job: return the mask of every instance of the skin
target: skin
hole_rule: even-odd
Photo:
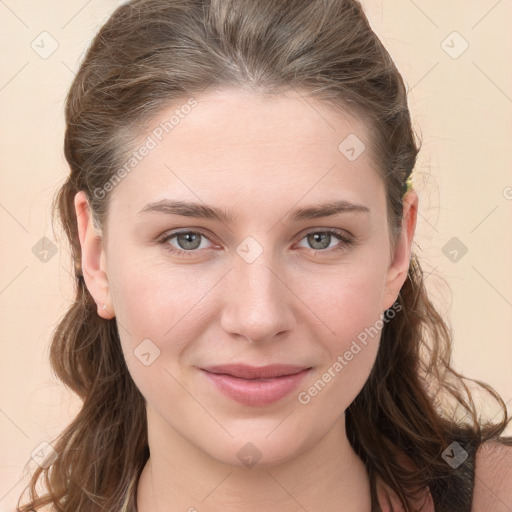
[[[196,97],[198,104],[113,190],[103,239],[94,229],[85,195],[80,191],[75,199],[85,281],[103,318],[116,318],[126,362],[136,384],[147,401],[148,436],[151,455],[138,484],[138,511],[246,511],[277,510],[338,511],[341,502],[345,512],[370,510],[370,487],[365,467],[348,442],[345,431],[345,410],[363,387],[375,360],[380,340],[379,331],[308,404],[301,404],[296,396],[313,385],[364,330],[376,325],[382,313],[393,305],[406,278],[417,217],[418,197],[413,189],[404,197],[403,230],[392,252],[388,232],[385,189],[368,148],[352,162],[337,147],[351,133],[368,143],[368,130],[361,120],[342,114],[312,98],[305,99],[294,92],[268,99],[249,92],[222,90]],[[257,366],[274,363],[300,364],[313,369],[296,391],[275,403],[261,407],[239,404],[219,392],[197,367],[240,361]],[[154,212],[137,214],[148,203],[166,198],[202,203],[223,208],[238,216],[231,224]],[[369,213],[343,213],[330,217],[288,222],[285,216],[293,209],[343,199],[369,207]],[[165,245],[184,250],[189,247],[176,237],[158,245],[155,239],[178,227],[205,234],[192,258],[167,252]],[[346,246],[334,236],[322,246],[306,236],[330,228],[351,234],[356,243]],[[161,354],[148,366],[142,364],[133,351],[146,338],[159,348]],[[250,264],[235,251],[248,236],[257,240],[263,252]],[[250,468],[236,454],[250,441],[262,457]],[[179,104],[159,113],[149,127],[169,118]],[[339,252],[328,249],[343,246]]]

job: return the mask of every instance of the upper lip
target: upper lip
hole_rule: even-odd
[[[211,373],[215,373],[228,374],[236,377],[248,379],[269,378],[295,374],[309,368],[310,367],[285,364],[275,364],[257,367],[243,364],[229,364],[227,365],[219,365],[202,368],[202,369]]]

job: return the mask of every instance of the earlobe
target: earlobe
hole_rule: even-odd
[[[110,319],[114,317],[113,307],[106,268],[106,262],[102,236],[97,231],[94,226],[91,211],[87,197],[83,191],[79,191],[75,196],[74,200],[75,212],[77,219],[77,224],[81,250],[81,265],[86,286],[97,305],[98,315],[103,318]]]
[[[412,244],[416,227],[419,199],[417,193],[411,189],[406,194],[403,199],[403,207],[402,230],[398,238],[393,257],[387,275],[382,308],[385,310],[391,307],[396,300],[401,289],[407,277],[412,254]]]

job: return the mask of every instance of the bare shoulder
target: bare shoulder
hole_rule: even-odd
[[[494,441],[490,441],[481,445],[476,453],[475,470],[475,481],[473,497],[473,512],[506,512],[512,510],[512,446],[508,446]]]

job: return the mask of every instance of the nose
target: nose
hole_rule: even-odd
[[[221,325],[224,331],[231,335],[238,335],[246,337],[254,343],[261,343],[272,339],[279,334],[292,331],[295,322],[294,309],[297,299],[289,287],[285,269],[274,261],[270,251],[263,251],[255,261],[247,262],[236,253],[233,266],[227,277],[226,290],[221,317]]]

